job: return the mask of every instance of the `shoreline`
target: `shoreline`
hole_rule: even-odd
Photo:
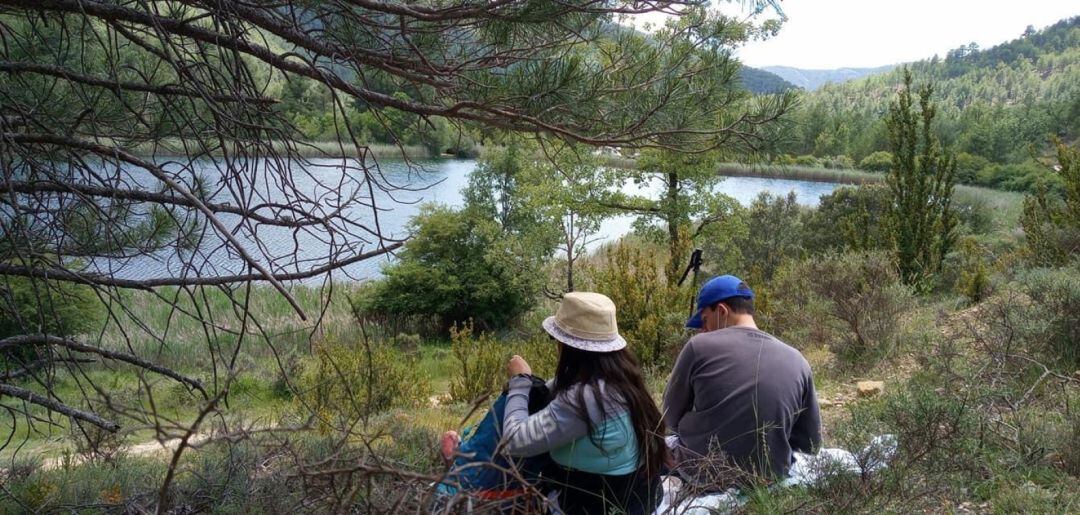
[[[737,163],[722,163],[718,169],[718,173],[723,176],[730,177],[745,177],[792,180],[851,185],[860,185],[882,183],[885,179],[885,175],[853,169],[839,169],[793,166],[759,165],[752,165]]]

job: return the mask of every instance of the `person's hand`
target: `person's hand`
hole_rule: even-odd
[[[519,374],[524,374],[531,375],[532,373],[531,368],[524,358],[519,355],[513,355],[510,359],[507,365],[507,371],[509,378]]]

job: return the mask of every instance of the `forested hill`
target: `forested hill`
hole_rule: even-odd
[[[757,94],[765,94],[776,93],[798,88],[799,86],[791,83],[778,75],[765,70],[743,66],[740,73],[740,77],[744,87],[751,92]]]
[[[971,45],[952,50],[943,59],[938,57],[909,64],[917,84],[933,81],[942,138],[957,151],[962,181],[1021,190],[1033,188],[1036,182],[1046,179],[1045,168],[1032,161],[1031,156],[1044,154],[1053,135],[1071,142],[1080,132],[1080,17],[1073,17],[1039,31],[1030,28],[1018,39],[984,50]],[[828,85],[804,96],[801,109],[795,115],[795,132],[787,151],[793,155],[848,156],[843,161],[859,163],[874,151],[888,150],[883,116],[902,80],[902,66],[891,71],[846,83]]]
[[[813,91],[828,83],[839,84],[867,76],[887,72],[893,69],[895,64],[871,68],[845,68],[822,70],[805,69],[782,66],[769,66],[762,69],[780,77],[785,81],[808,91]]]

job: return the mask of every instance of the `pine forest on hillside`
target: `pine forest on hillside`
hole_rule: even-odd
[[[971,45],[948,52],[944,58],[936,57],[907,65],[918,82],[932,81],[940,110],[937,128],[945,142],[956,149],[961,182],[1020,191],[1033,191],[1048,182],[1050,187],[1061,187],[1053,175],[1046,172],[1052,151],[1050,136],[1072,142],[1080,136],[1080,18],[1072,18],[1038,31],[1031,28],[1020,38],[988,49],[979,49]],[[783,148],[786,153],[835,161],[838,156],[846,156],[852,164],[865,164],[865,169],[878,170],[888,159],[869,158],[876,152],[887,151],[882,116],[902,80],[904,66],[891,71],[840,84],[830,84],[803,96],[801,107],[795,111],[791,142]]]

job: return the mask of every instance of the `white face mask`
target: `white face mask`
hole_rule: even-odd
[[[716,327],[713,331],[727,328],[727,317],[723,315],[723,311],[718,308],[714,310],[717,317]]]

